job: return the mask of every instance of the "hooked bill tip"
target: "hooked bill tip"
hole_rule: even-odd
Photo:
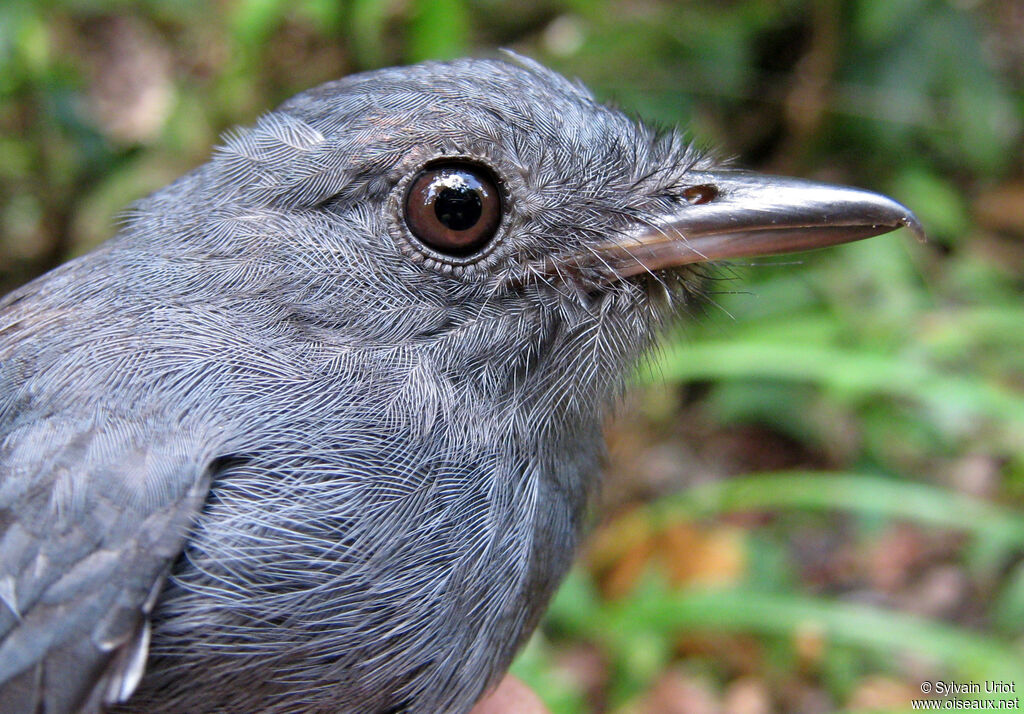
[[[923,226],[917,217],[913,213],[908,211],[899,221],[901,226],[909,229],[914,235],[920,243],[927,243],[927,236]]]

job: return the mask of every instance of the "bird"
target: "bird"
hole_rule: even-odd
[[[871,191],[743,171],[696,147],[677,130],[655,130],[596,100],[586,87],[511,52],[504,57],[433,62],[356,74],[307,90],[225,137],[208,162],[131,207],[113,239],[7,295],[0,303],[0,713],[466,712],[502,677],[570,566],[600,484],[603,418],[619,399],[630,371],[668,325],[707,298],[708,265],[736,258],[808,250],[922,225],[904,205]]]

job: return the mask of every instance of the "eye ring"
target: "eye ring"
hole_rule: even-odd
[[[456,259],[465,259],[484,251],[497,234],[503,215],[502,195],[498,182],[490,170],[474,162],[462,160],[448,160],[425,166],[410,182],[403,201],[403,218],[409,232],[426,247],[442,255]]]

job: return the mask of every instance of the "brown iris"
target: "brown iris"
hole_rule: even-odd
[[[405,217],[409,229],[414,236],[430,248],[447,255],[465,257],[482,250],[494,236],[500,223],[502,210],[500,193],[490,172],[481,166],[466,161],[432,165],[424,170],[413,180],[405,199]]]

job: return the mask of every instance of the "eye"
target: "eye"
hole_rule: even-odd
[[[443,254],[462,257],[469,256],[483,248],[494,236],[500,223],[502,214],[501,196],[492,174],[482,166],[467,162],[453,162],[431,166],[421,172],[412,182],[405,199],[405,219],[411,233],[424,244]]]

